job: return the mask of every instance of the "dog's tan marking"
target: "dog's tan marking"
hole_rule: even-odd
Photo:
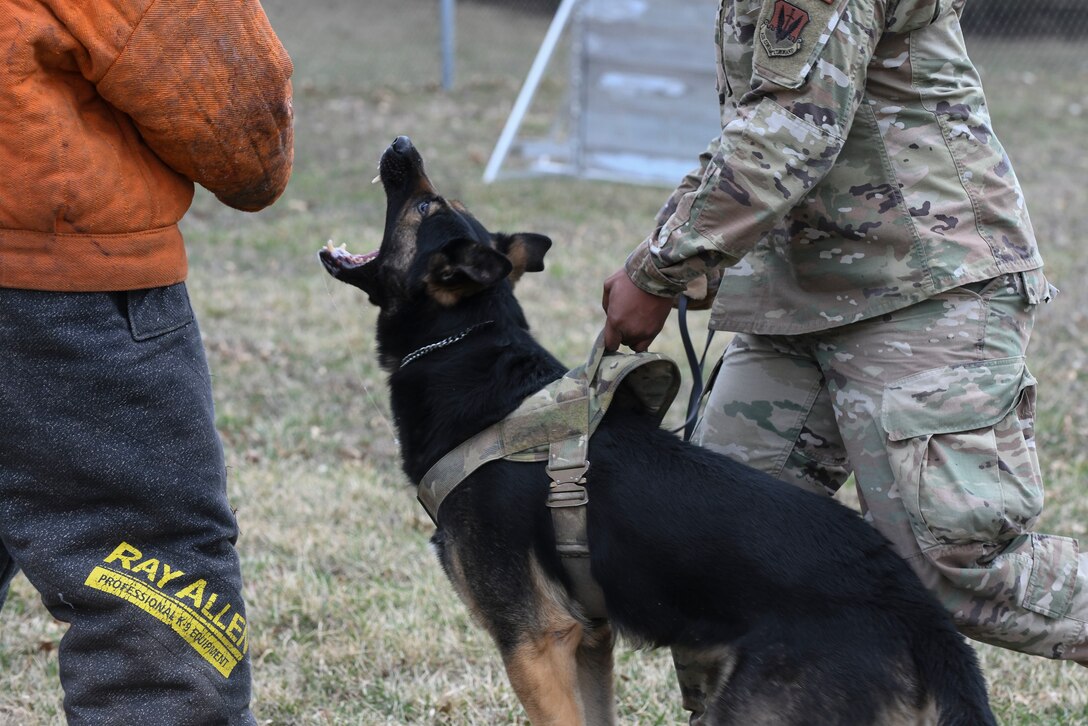
[[[418,231],[423,219],[449,207],[443,198],[435,196],[434,188],[428,184],[425,189],[421,188],[420,192],[405,204],[396,223],[394,235],[396,241],[395,252],[388,256],[386,264],[399,271],[407,271],[416,255]],[[420,212],[419,203],[426,200],[429,204],[425,214]]]
[[[527,640],[516,647],[507,661],[508,675],[533,724],[585,724],[589,726],[610,726],[616,723],[612,673],[613,633],[608,623],[592,625],[582,617],[581,612],[561,584],[547,577],[534,558],[530,563],[532,584],[537,608],[535,627],[527,635]]]
[[[395,244],[389,252],[385,254],[385,263],[391,268],[401,272],[407,271],[416,253],[416,241],[419,224],[421,220],[417,211],[410,212],[406,211],[399,220],[394,230],[394,236]],[[414,210],[414,204],[409,208]]]
[[[616,723],[612,682],[612,630],[606,623],[592,628],[580,615],[561,584],[548,578],[534,557],[529,563],[530,598],[523,605],[521,637],[514,645],[503,650],[502,655],[510,683],[534,726],[609,726]],[[483,626],[502,648],[494,624],[473,596],[456,543],[448,540],[446,547],[447,575],[475,621]]]
[[[578,687],[582,703],[585,722],[594,726],[610,726],[616,723],[615,700],[613,686],[613,659],[612,654],[614,643],[613,634],[610,624],[604,623],[592,628],[583,628],[583,636],[576,653]]]
[[[935,703],[931,701],[920,709],[914,707],[907,704],[898,704],[893,707],[889,707],[877,721],[880,725],[893,726],[936,726],[938,722],[938,716]]]
[[[416,189],[416,194],[421,196],[425,195],[436,194],[436,189],[422,168],[420,167],[419,183]]]
[[[525,639],[502,655],[510,682],[526,711],[533,726],[585,726],[578,690],[578,672],[576,654],[584,633],[581,623],[566,612],[559,612],[548,606],[555,603],[540,603],[548,612],[542,613],[541,629],[535,633],[527,633]]]
[[[909,703],[898,702],[890,703],[876,723],[883,725],[892,726],[936,726],[938,719],[936,703],[930,698],[919,708]],[[899,662],[898,669],[898,679],[904,686],[904,690],[908,692],[918,689],[918,681],[919,677],[913,662]]]
[[[508,278],[512,284],[515,284],[525,272],[529,262],[528,253],[523,244],[512,244],[506,255],[512,264],[513,268]]]
[[[422,195],[422,197],[415,201],[412,206],[416,215],[420,221],[441,211],[445,211],[449,210],[450,206],[444,198],[437,196],[427,197],[430,195]],[[427,201],[427,207],[426,211],[421,213],[418,208],[423,201]]]
[[[459,554],[454,542],[450,541],[446,547],[446,554],[448,565],[447,574],[458,596],[466,606],[473,621],[482,627],[495,639],[496,633],[471,593]]]
[[[738,659],[735,649],[725,646],[720,646],[698,649],[674,646],[672,650],[674,666],[680,687],[683,708],[697,715],[701,715],[714,704],[732,676]]]
[[[464,285],[456,287],[445,287],[437,285],[433,280],[428,279],[426,284],[428,293],[436,302],[445,307],[451,307],[455,305],[462,299],[476,288],[468,285]]]

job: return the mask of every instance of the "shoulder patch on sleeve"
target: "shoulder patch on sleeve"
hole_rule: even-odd
[[[803,84],[820,52],[827,42],[849,0],[763,0],[757,27],[754,54],[754,70],[757,75],[784,87],[797,88]]]
[[[769,17],[761,17],[759,24],[759,33],[760,41],[768,55],[774,57],[795,55],[801,48],[803,32],[810,22],[810,14],[787,0],[775,0],[774,7]]]

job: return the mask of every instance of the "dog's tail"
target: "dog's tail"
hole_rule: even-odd
[[[963,637],[953,626],[950,620],[946,620],[947,625],[915,639],[914,658],[919,676],[936,705],[939,726],[997,726],[997,722],[990,708],[985,681],[974,650],[966,643]],[[942,619],[948,617],[942,612]]]

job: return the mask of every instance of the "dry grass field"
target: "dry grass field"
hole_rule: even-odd
[[[202,192],[184,224],[191,260],[190,291],[200,320],[213,373],[219,427],[227,449],[230,497],[238,510],[255,673],[254,711],[263,724],[524,724],[492,644],[471,623],[426,546],[432,527],[401,474],[382,376],[376,367],[371,331],[375,313],[358,292],[331,280],[316,261],[315,251],[330,238],[359,251],[377,247],[385,209],[380,187],[369,186],[380,153],[396,134],[410,134],[427,158],[433,179],[447,195],[462,198],[492,229],[541,231],[556,240],[546,273],[525,279],[519,291],[537,335],[565,361],[577,363],[600,326],[600,283],[646,233],[667,190],[554,178],[481,184],[482,170],[549,20],[547,16],[464,2],[459,12],[459,87],[448,95],[438,88],[436,4],[425,0],[268,0],[266,8],[296,63],[297,162],[291,185],[277,206],[254,216],[230,212]],[[1088,183],[1088,64],[1081,45],[1038,42],[1015,45],[978,43],[997,127],[1024,183],[1052,280],[1064,292],[1041,314],[1029,363],[1040,382],[1039,435],[1049,498],[1040,530],[1088,536],[1088,323]],[[64,627],[50,618],[25,579],[19,577],[0,619],[0,724],[53,724],[62,720],[56,652]],[[979,645],[996,710],[1003,725],[1088,724],[1088,671]],[[624,724],[679,724],[684,721],[667,653],[621,649],[618,655],[620,716]],[[676,328],[670,326],[657,348],[681,358]],[[562,95],[554,78],[542,90],[546,101]],[[546,125],[547,103],[535,107],[531,122]]]

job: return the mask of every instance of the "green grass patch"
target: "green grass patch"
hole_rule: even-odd
[[[465,201],[491,229],[544,232],[556,240],[546,272],[526,278],[518,288],[538,337],[571,366],[580,361],[601,324],[601,283],[647,233],[668,190],[561,179],[525,179],[484,186],[479,178],[550,18],[467,2],[460,4],[459,88],[449,95],[438,90],[437,5],[423,0],[316,1],[269,0],[265,5],[296,63],[297,162],[291,184],[277,206],[254,216],[231,212],[202,192],[184,223],[192,268],[190,286],[212,368],[219,427],[228,451],[230,497],[238,510],[255,674],[254,711],[263,724],[503,724],[525,722],[494,648],[461,606],[427,546],[432,527],[404,480],[372,337],[374,311],[359,292],[331,280],[316,261],[316,250],[330,238],[357,251],[376,248],[381,236],[385,203],[379,187],[370,186],[380,152],[396,134],[412,135],[440,189]],[[1038,431],[1049,502],[1040,529],[1084,537],[1088,521],[1088,464],[1084,444],[1088,421],[1088,356],[1083,345],[1088,297],[1083,239],[1088,225],[1088,159],[1081,147],[1087,131],[1088,71],[1080,44],[1011,45],[1005,40],[971,46],[985,70],[993,119],[1023,182],[1053,282],[1064,292],[1040,313],[1030,364],[1040,382]],[[65,629],[49,617],[24,577],[15,581],[0,627],[0,724],[51,724],[61,721],[56,649]],[[979,645],[1000,721],[1011,725],[1088,724],[1088,670]],[[623,724],[681,724],[683,717],[668,654],[619,649],[617,686]],[[527,122],[545,129],[561,98],[562,79],[550,80]],[[681,360],[678,333],[671,325],[656,347]],[[706,314],[695,313],[693,327],[701,328]]]

